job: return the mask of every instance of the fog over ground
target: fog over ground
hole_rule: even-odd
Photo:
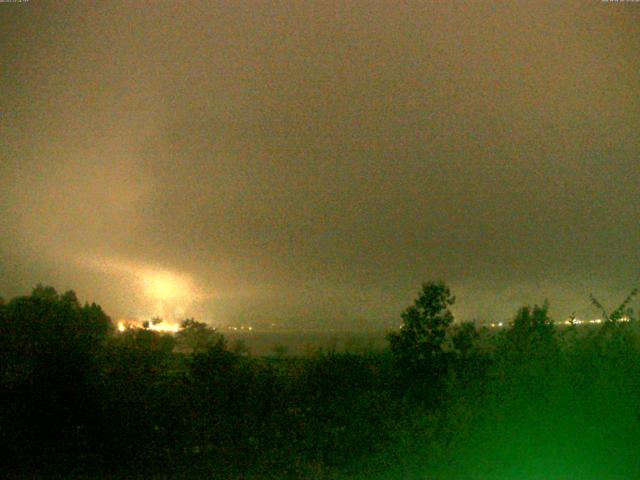
[[[629,2],[216,2],[33,2],[0,4],[0,297],[27,293],[37,282],[75,289],[82,300],[97,301],[112,317],[192,316],[215,325],[243,322],[261,326],[276,321],[294,328],[355,328],[394,325],[425,279],[444,279],[458,297],[454,310],[459,319],[509,318],[521,304],[550,300],[552,316],[597,316],[587,299],[591,292],[612,307],[637,283],[640,269],[640,4]]]

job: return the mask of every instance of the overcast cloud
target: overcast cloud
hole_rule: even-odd
[[[141,290],[136,271],[164,271],[186,279],[198,292],[165,315],[194,315],[213,324],[282,322],[297,327],[350,328],[393,324],[426,279],[445,279],[457,295],[456,314],[460,319],[510,317],[520,305],[549,299],[557,319],[572,313],[593,317],[587,296],[592,292],[613,306],[637,282],[640,265],[640,4],[591,2],[111,2],[33,2],[0,5],[0,294],[6,298],[27,292],[38,282],[76,290],[82,299],[99,301],[113,317],[152,315],[154,306]]]

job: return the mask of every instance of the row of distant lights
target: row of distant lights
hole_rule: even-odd
[[[580,325],[595,324],[599,324],[603,323],[603,320],[599,318],[595,319],[588,320],[574,319],[569,319],[562,321],[555,322],[556,325]],[[501,328],[507,325],[505,322],[497,322],[495,323],[490,323],[489,326],[491,328]],[[617,320],[620,322],[629,322],[630,318],[625,316]]]
[[[233,331],[252,331],[253,329],[253,327],[251,326],[247,326],[243,325],[239,327],[235,326],[228,326],[227,329]]]
[[[570,320],[572,319],[569,319],[559,323],[564,324],[570,325],[573,324],[575,325],[586,324],[598,324],[603,323],[603,319],[584,320],[576,319]],[[617,320],[617,321],[622,322],[629,322],[630,320],[629,316],[625,316],[618,319]]]
[[[564,321],[554,322],[558,325],[573,325],[596,324],[600,324],[604,321],[599,318],[597,319],[586,320],[576,319],[568,319]],[[151,324],[147,327],[151,330],[169,332],[176,332],[180,329],[178,325],[162,324]],[[239,327],[235,326],[228,326],[227,329],[231,331],[252,331],[254,327],[243,325]],[[121,321],[117,325],[118,331],[123,332],[132,328],[141,328],[138,326],[128,325]],[[504,322],[493,322],[489,324],[489,328],[502,328],[508,325]],[[630,318],[625,316],[619,319],[620,322],[629,322]],[[405,326],[401,324],[401,329]]]
[[[162,323],[157,324],[149,323],[146,329],[155,331],[159,332],[170,333],[175,333],[179,331],[180,325],[176,324]],[[124,332],[128,330],[135,330],[143,328],[142,323],[129,321],[127,322],[119,321],[117,324],[117,328],[120,333]]]
[[[160,332],[176,333],[180,328],[180,326],[176,324],[164,323],[154,324],[150,322],[147,329]],[[119,332],[124,332],[131,329],[138,329],[143,328],[141,322],[119,321],[117,324],[117,328]],[[253,331],[253,326],[242,325],[240,326],[227,326],[226,329],[230,331],[234,331],[249,332]]]

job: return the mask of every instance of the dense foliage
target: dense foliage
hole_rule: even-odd
[[[221,334],[194,319],[185,320],[176,336],[141,329],[116,333],[108,316],[96,305],[81,305],[73,292],[58,294],[53,288],[38,286],[31,295],[0,303],[0,431],[1,471],[22,474],[112,476],[118,478],[155,474],[210,478],[479,478],[632,478],[640,475],[640,462],[634,451],[640,444],[640,344],[635,320],[612,315],[601,325],[556,327],[549,317],[547,305],[520,308],[509,327],[497,333],[477,330],[473,324],[455,324],[449,308],[455,301],[446,284],[434,282],[424,284],[415,303],[402,314],[403,328],[389,335],[389,348],[383,351],[338,352],[333,349],[298,358],[281,352],[271,357],[250,357],[243,348],[229,348]]]

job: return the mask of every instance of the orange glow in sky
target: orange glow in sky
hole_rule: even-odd
[[[86,255],[81,258],[83,265],[117,277],[132,284],[139,297],[139,309],[134,316],[141,320],[149,320],[154,317],[158,317],[162,319],[161,323],[148,327],[159,331],[176,331],[181,320],[190,315],[190,309],[197,303],[209,297],[190,275],[162,268],[111,257],[103,257]]]

